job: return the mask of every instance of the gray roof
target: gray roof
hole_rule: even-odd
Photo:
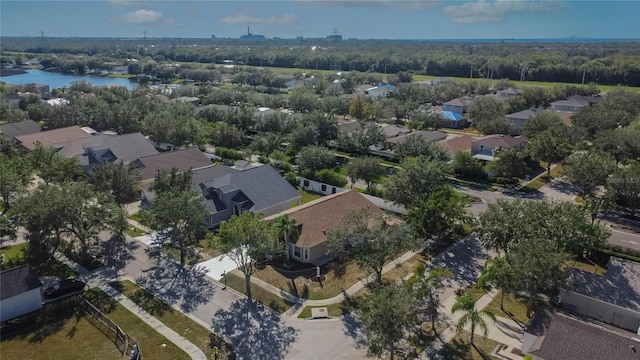
[[[42,284],[38,276],[29,264],[27,264],[0,272],[0,300],[7,299],[32,290],[42,286]]]
[[[215,188],[226,194],[230,194],[234,193],[234,200],[239,202],[248,201],[252,204],[246,208],[255,212],[259,212],[282,203],[294,201],[302,197],[275,169],[268,165],[263,165],[242,171],[228,172],[220,171],[221,176],[213,176],[205,180],[201,176],[197,181],[195,174],[192,183],[200,188],[200,184],[207,188]],[[219,204],[209,203],[210,209],[216,209]]]
[[[640,342],[632,340],[633,333],[613,330],[590,321],[584,321],[579,318],[555,311],[539,311],[524,332],[539,336],[530,349],[522,349],[536,358],[547,360],[598,360],[605,359],[628,360],[635,360],[639,359]]]
[[[398,145],[404,143],[407,139],[411,137],[418,136],[429,142],[434,142],[446,139],[447,136],[446,133],[439,131],[428,131],[420,131],[400,136],[386,140],[386,142]]]
[[[529,109],[528,109],[514,113],[506,115],[507,118],[520,119],[527,120],[532,117],[536,115],[537,113],[536,111]]]
[[[361,128],[362,127],[359,121],[349,121],[338,124],[338,129],[339,133],[344,134],[349,134]]]
[[[82,166],[86,168],[102,162],[122,162],[126,164],[131,162],[141,157],[159,154],[151,142],[138,132],[122,135],[107,135],[101,134],[93,136],[89,138],[79,139],[63,143],[55,144],[54,147],[58,148],[61,155],[70,158],[76,158]]]
[[[581,100],[577,100],[571,99],[573,100],[560,100],[552,102],[551,105],[555,105],[572,106],[585,106],[589,105],[589,103],[585,101]]]
[[[387,126],[382,126],[381,128],[384,134],[385,138],[387,138],[387,139],[407,134],[411,132],[411,130],[407,128],[401,127],[394,125],[389,125]]]
[[[158,171],[162,169],[167,170],[174,168],[181,172],[190,169],[195,169],[211,165],[211,160],[197,147],[165,152],[154,155],[142,157],[134,161],[134,166],[139,169],[143,180],[153,179],[156,175]]]
[[[615,257],[611,257],[607,266],[607,271],[605,275],[599,275],[576,269],[570,269],[569,274],[569,282],[568,290],[628,309],[635,311],[640,311],[640,263],[622,259]]]
[[[12,138],[18,136],[40,132],[41,128],[39,124],[31,120],[24,121],[5,124],[0,126],[0,133],[2,133],[9,138]]]

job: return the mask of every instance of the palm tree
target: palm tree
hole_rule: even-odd
[[[479,288],[483,288],[488,284],[492,284],[501,290],[500,305],[500,309],[504,311],[504,296],[510,285],[511,281],[511,270],[507,261],[503,258],[499,258],[495,259],[490,259],[485,262],[484,269],[478,280],[477,285]]]
[[[479,327],[483,330],[484,337],[488,334],[488,329],[487,324],[483,318],[484,315],[495,322],[496,320],[495,315],[488,310],[484,309],[480,310],[476,309],[474,300],[468,293],[458,298],[452,309],[452,313],[459,311],[463,311],[464,315],[459,319],[457,325],[456,324],[457,331],[462,331],[469,323],[471,327],[471,332],[470,343],[473,344],[473,339],[476,326]]]
[[[290,262],[290,258],[289,243],[290,239],[295,239],[298,235],[298,227],[295,220],[287,215],[285,215],[276,219],[276,227],[278,235],[278,238],[282,237],[284,239],[284,243],[287,262],[288,263]]]

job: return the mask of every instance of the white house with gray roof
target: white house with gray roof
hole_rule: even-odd
[[[512,133],[516,135],[520,135],[521,129],[524,125],[531,117],[535,116],[539,112],[535,109],[528,109],[521,111],[506,115],[506,121],[511,125],[512,129]]]

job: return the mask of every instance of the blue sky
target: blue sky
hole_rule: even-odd
[[[237,37],[245,33],[247,26],[251,26],[251,32],[269,37],[324,37],[336,29],[346,38],[405,39],[472,39],[589,37],[594,38],[640,38],[640,1],[506,0],[475,0],[461,1],[427,0],[400,1],[392,0],[353,0],[229,1],[167,0],[159,1],[137,0],[93,0],[71,1],[47,0],[1,0],[0,5],[0,31],[2,36],[40,36],[40,30],[48,36],[111,37],[141,37],[145,30],[148,37],[210,37],[213,33],[218,37]]]

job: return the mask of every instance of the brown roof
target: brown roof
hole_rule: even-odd
[[[466,151],[470,151],[472,142],[476,139],[468,135],[463,135],[458,137],[447,139],[437,142],[438,145],[444,150],[451,155],[454,155],[460,152]]]
[[[139,158],[133,163],[135,167],[139,169],[143,180],[153,179],[160,169],[169,170],[175,167],[180,172],[212,165],[211,160],[204,155],[197,147],[187,149],[167,152]]]
[[[572,118],[573,114],[572,112],[562,111],[553,111],[553,113],[557,114],[562,120],[563,123],[567,126],[572,126]]]
[[[459,98],[453,99],[444,103],[444,104],[454,106],[460,106],[465,107],[471,105],[475,100],[474,98],[468,97],[461,97]]]
[[[490,135],[474,141],[472,142],[494,148],[496,147],[511,148],[517,146],[524,143],[528,140],[525,136],[518,136],[514,137],[509,135]]]
[[[285,211],[264,219],[269,220],[288,214],[291,218],[295,219],[297,224],[302,226],[300,232],[296,245],[309,248],[326,241],[326,232],[333,230],[340,226],[347,216],[355,211],[365,208],[369,209],[369,213],[371,217],[378,217],[382,216],[382,211],[358,192],[353,190],[347,191],[328,196],[323,197],[308,203]]]
[[[25,135],[14,137],[21,145],[29,150],[35,149],[37,141],[44,146],[50,146],[54,144],[62,143],[78,139],[91,137],[92,135],[83,130],[77,126],[72,126],[68,127],[62,128]]]

